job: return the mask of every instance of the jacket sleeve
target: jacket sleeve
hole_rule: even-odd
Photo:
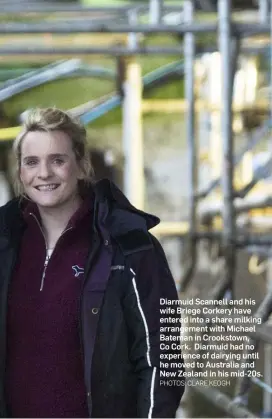
[[[153,249],[142,251],[132,255],[129,269],[129,282],[124,300],[124,313],[128,329],[130,355],[130,359],[134,367],[134,371],[138,379],[137,404],[138,417],[150,418],[155,417],[161,417],[168,418],[175,417],[184,389],[183,367],[175,364],[184,364],[180,348],[180,316],[177,312],[175,303],[171,305],[163,305],[163,300],[178,300],[176,287],[162,248],[158,241],[151,236],[154,245]],[[175,331],[165,332],[165,326],[175,327]],[[173,311],[166,314],[161,311],[167,307]],[[173,337],[172,341],[161,340],[164,334],[164,338]],[[167,319],[168,323],[163,323],[163,319]]]

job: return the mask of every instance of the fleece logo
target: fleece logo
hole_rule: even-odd
[[[84,268],[79,267],[78,265],[74,265],[75,266],[72,266],[73,271],[74,269],[74,276],[77,277],[81,274],[84,274]]]

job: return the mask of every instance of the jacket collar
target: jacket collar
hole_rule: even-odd
[[[0,208],[0,249],[5,249],[3,248],[9,247],[12,242],[16,243],[19,242],[20,236],[24,226],[24,222],[20,208],[20,201],[18,198],[14,198],[6,204]]]
[[[107,179],[103,179],[94,185],[94,190],[96,198],[95,212],[96,216],[95,223],[100,227],[104,225],[107,231],[109,231],[110,235],[119,245],[122,251],[125,255],[154,247],[153,246],[148,230],[154,227],[160,222],[159,218],[155,216],[135,208],[115,184]]]
[[[144,228],[148,230],[156,226],[161,221],[158,217],[135,208],[129,201],[121,191],[114,183],[107,179],[102,179],[93,186],[96,198],[96,202],[101,203],[107,203],[109,210],[109,217],[108,222],[114,229],[118,228],[127,230],[138,228]],[[118,214],[126,215],[126,221],[129,221],[129,224],[124,225],[124,218],[116,217],[116,219],[113,219],[113,215],[120,215]]]

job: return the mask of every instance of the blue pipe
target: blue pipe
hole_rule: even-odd
[[[102,103],[98,105],[94,108],[82,114],[80,118],[82,123],[86,125],[92,122],[105,114],[110,111],[121,105],[122,100],[120,95],[113,94],[112,97],[106,100]],[[144,88],[148,87],[153,83],[163,78],[168,74],[170,74],[174,72],[183,71],[184,67],[183,62],[177,61],[178,62],[171,63],[161,67],[149,73],[143,77],[143,84]]]

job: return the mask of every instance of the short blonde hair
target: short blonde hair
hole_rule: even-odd
[[[94,176],[93,168],[91,164],[87,147],[86,129],[78,120],[67,112],[56,108],[36,108],[26,112],[26,116],[21,131],[13,143],[13,150],[16,161],[14,189],[17,196],[23,194],[23,186],[20,179],[21,159],[21,152],[23,139],[29,132],[44,131],[49,133],[53,131],[61,131],[67,134],[71,140],[76,159],[82,170],[83,174],[83,178],[81,182],[86,186],[92,183]]]

